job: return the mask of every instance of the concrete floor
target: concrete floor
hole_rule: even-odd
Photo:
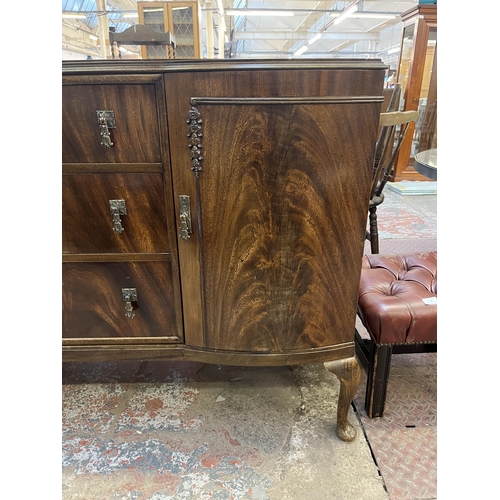
[[[134,499],[147,500],[188,499],[351,500],[380,500],[389,498],[356,414],[350,408],[350,420],[357,430],[358,438],[350,443],[343,442],[334,434],[339,381],[320,364],[292,367],[229,367],[182,362],[124,362],[119,363],[73,363],[65,365],[63,393],[63,499],[68,500]]]

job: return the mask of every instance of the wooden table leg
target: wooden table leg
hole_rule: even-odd
[[[379,238],[378,234],[377,213],[377,206],[373,206],[369,208],[369,222],[370,232],[369,230],[370,238],[370,246],[372,254],[379,254]]]
[[[337,411],[337,436],[344,441],[353,441],[356,437],[356,431],[347,419],[349,407],[357,391],[360,382],[361,372],[358,362],[355,357],[327,362],[323,363],[326,369],[336,375],[340,381],[340,388]]]

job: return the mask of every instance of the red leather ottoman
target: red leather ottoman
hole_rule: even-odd
[[[392,354],[412,352],[423,352],[436,351],[437,337],[437,252],[426,252],[403,255],[365,255],[363,259],[358,301],[358,315],[370,336],[370,340],[364,339],[356,331],[356,352],[367,373],[367,386],[365,400],[366,412],[370,418],[383,416]]]

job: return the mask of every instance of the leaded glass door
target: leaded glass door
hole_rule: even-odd
[[[200,47],[198,2],[175,2],[137,2],[139,17],[139,22],[146,25],[159,32],[165,32],[169,31],[174,36],[176,44],[175,59],[194,58],[200,58]],[[142,57],[146,59],[163,59],[168,58],[165,46],[149,46],[147,47],[142,47]]]
[[[168,5],[171,30],[175,38],[176,44],[176,59],[189,58],[199,58],[199,47],[197,30],[198,28],[198,21],[196,9],[196,2],[186,2],[188,3],[175,2]]]

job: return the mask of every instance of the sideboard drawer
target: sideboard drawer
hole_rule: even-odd
[[[63,108],[62,113],[62,162],[67,163],[84,163],[88,162],[105,163],[149,163],[162,162],[159,141],[159,130],[156,103],[156,89],[154,84],[144,85],[123,84],[121,85],[64,85],[62,91]],[[101,144],[106,142],[108,146]],[[108,112],[103,114],[97,112]]]
[[[166,213],[163,177],[162,173],[141,173],[113,174],[63,174],[62,191],[63,205],[62,209],[63,219],[62,231],[63,253],[147,253],[168,252],[169,248],[166,226]]]
[[[97,343],[105,344],[114,343],[142,343],[181,342],[180,310],[175,303],[171,263],[166,262],[63,263],[63,319],[62,323],[63,339],[66,345]]]

